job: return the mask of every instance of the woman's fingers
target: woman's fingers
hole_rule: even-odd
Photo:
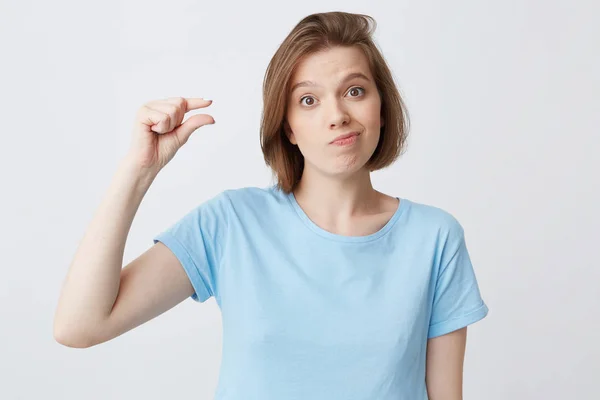
[[[174,131],[181,145],[185,144],[193,132],[202,126],[209,124],[213,124],[216,122],[212,116],[205,114],[199,114],[192,116],[188,119]]]
[[[196,109],[203,108],[209,106],[212,102],[212,100],[208,100],[201,98],[184,98],[184,99],[186,103],[185,112],[187,112]]]
[[[152,130],[158,133],[164,133],[172,131],[179,126],[182,122],[186,113],[192,110],[206,107],[212,104],[212,100],[207,100],[200,98],[189,98],[175,97],[162,100],[150,101],[146,106],[151,109],[166,114],[164,118],[168,121],[163,121],[162,125],[155,130],[153,126]]]

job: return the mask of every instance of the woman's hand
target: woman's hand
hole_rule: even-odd
[[[209,114],[200,114],[194,115],[182,123],[185,114],[189,111],[209,106],[213,101],[200,98],[188,98],[176,97],[162,100],[154,100],[143,105],[136,114],[132,142],[128,157],[141,168],[153,170],[157,173],[172,159],[180,147],[184,145],[195,130],[204,125],[216,123]]]

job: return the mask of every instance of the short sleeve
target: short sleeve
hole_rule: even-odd
[[[428,338],[440,336],[462,328],[483,319],[488,313],[488,307],[483,301],[468,251],[463,229],[455,219],[449,231],[442,255],[441,262],[435,289],[432,311],[429,328]]]
[[[178,259],[186,272],[195,291],[191,298],[198,302],[203,302],[212,296],[218,295],[218,271],[224,245],[227,228],[227,199],[226,192],[222,193],[202,203],[190,211],[166,230],[154,237],[153,241],[155,244],[160,241],[170,249]]]

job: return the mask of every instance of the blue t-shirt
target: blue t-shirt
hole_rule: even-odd
[[[263,188],[249,187],[224,191],[199,205],[154,239],[167,245],[181,262],[195,290],[192,298],[200,303],[214,296],[222,314],[223,332],[222,360],[215,400],[366,400],[427,399],[425,379],[427,339],[446,334],[482,319],[487,315],[488,309],[481,296],[465,242],[464,229],[452,215],[441,209],[402,198],[396,211],[386,225],[368,236],[343,236],[326,231],[311,221],[291,193],[287,195],[275,186]]]

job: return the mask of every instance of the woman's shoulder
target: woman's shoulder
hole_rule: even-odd
[[[427,202],[412,200],[414,199],[400,199],[408,204],[404,205],[408,208],[408,219],[412,222],[421,226],[449,232],[450,233],[462,234],[463,228],[455,214],[448,209],[441,206],[432,204]]]
[[[235,205],[242,204],[246,204],[249,202],[264,202],[273,199],[282,197],[283,193],[277,189],[276,185],[270,185],[266,186],[246,186],[235,188],[230,188],[222,191],[219,196],[227,198],[229,201]]]
[[[277,204],[281,204],[287,200],[285,194],[274,185],[267,186],[248,186],[224,189],[211,197],[200,206],[213,209],[211,208],[217,208],[226,213],[233,211],[239,211],[247,209],[258,211],[265,211],[265,208],[272,208]]]

